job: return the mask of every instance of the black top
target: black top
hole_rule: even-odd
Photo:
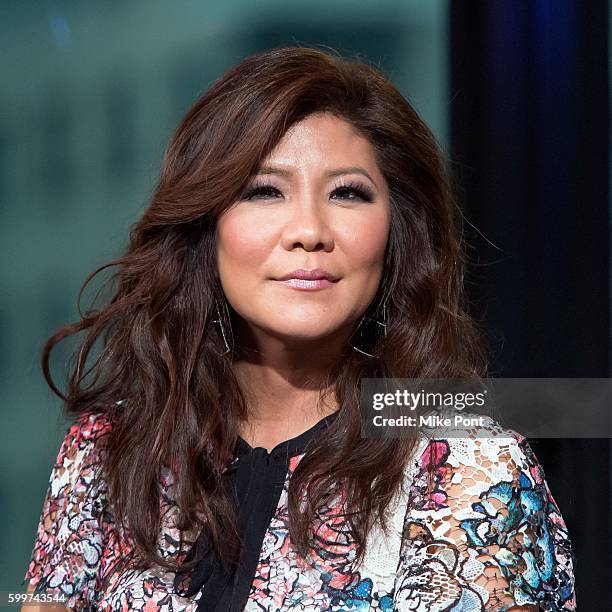
[[[308,444],[317,432],[333,422],[339,410],[322,419],[300,435],[280,443],[269,452],[263,447],[251,447],[242,437],[238,438],[234,453],[235,457],[223,474],[224,487],[237,506],[238,510],[240,537],[242,544],[238,566],[227,566],[210,548],[203,529],[186,557],[187,562],[202,551],[202,559],[194,569],[188,589],[183,593],[189,597],[202,590],[197,610],[209,612],[242,612],[247,601],[258,564],[263,540],[278,503],[285,481],[291,457],[304,453]],[[184,574],[177,573],[174,583],[176,588]]]

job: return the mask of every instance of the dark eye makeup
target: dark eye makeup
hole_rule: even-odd
[[[355,201],[360,200],[366,202],[373,202],[374,198],[373,192],[368,188],[358,183],[352,182],[347,182],[339,185],[334,188],[330,195],[332,197],[335,193],[341,200]],[[273,199],[281,192],[270,184],[262,184],[256,185],[246,190],[241,197],[241,200],[245,200],[250,201],[264,199],[262,200]]]

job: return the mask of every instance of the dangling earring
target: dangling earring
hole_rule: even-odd
[[[225,346],[225,350],[220,354],[225,355],[231,351],[227,338],[225,330],[223,323],[223,318],[220,311],[217,300],[215,300],[215,306],[217,314],[217,318],[212,320],[213,323],[217,325]],[[228,321],[230,320],[226,302],[224,301],[223,305]]]
[[[380,320],[367,316],[362,317],[357,327],[349,338],[348,343],[353,349],[369,357],[374,357],[374,355],[359,347],[352,343],[353,337],[359,332],[360,341],[364,339],[362,338],[369,335],[368,333],[364,333],[368,325],[374,332],[374,337],[382,331],[383,337],[386,335],[386,328],[387,324],[386,315],[386,298],[382,306],[382,320]],[[367,343],[361,343],[363,347]]]

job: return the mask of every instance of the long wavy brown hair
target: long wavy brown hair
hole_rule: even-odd
[[[190,565],[158,554],[157,543],[160,530],[160,475],[165,466],[172,466],[179,530],[186,532],[208,527],[212,547],[226,560],[237,561],[239,550],[236,513],[222,486],[222,471],[232,457],[241,421],[248,417],[248,404],[231,367],[237,352],[228,352],[214,320],[224,299],[216,273],[216,221],[238,198],[289,127],[314,112],[328,112],[346,120],[372,144],[390,193],[391,221],[382,280],[372,308],[386,297],[386,334],[371,347],[372,356],[363,355],[349,346],[329,374],[340,410],[336,419],[308,450],[289,480],[288,510],[290,538],[303,558],[315,544],[313,524],[328,495],[343,491],[348,524],[357,547],[357,561],[363,558],[366,536],[376,520],[387,529],[387,509],[400,484],[416,439],[362,439],[359,400],[361,377],[438,378],[485,376],[487,361],[479,325],[467,313],[463,290],[466,255],[460,208],[454,198],[449,164],[423,120],[380,70],[357,59],[319,48],[283,47],[250,56],[220,76],[192,105],[176,130],[165,153],[160,176],[145,213],[132,228],[125,254],[88,275],[77,299],[81,320],[63,327],[47,340],[42,353],[42,368],[48,384],[63,401],[69,418],[102,412],[112,424],[104,452],[104,472],[115,520],[126,529],[138,552],[137,567],[157,564],[171,570],[190,570]],[[77,346],[63,394],[54,384],[49,369],[50,352],[63,338],[85,331]],[[93,277],[109,267],[116,268],[110,279],[110,296],[103,305],[81,314],[81,294]]]

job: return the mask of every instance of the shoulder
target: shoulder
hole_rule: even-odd
[[[107,415],[100,413],[82,415],[78,420],[69,427],[60,446],[52,475],[51,484],[57,494],[59,487],[71,487],[74,494],[74,488],[79,482],[82,486],[96,473],[101,461],[101,452],[104,446],[107,434],[111,431],[112,427]]]
[[[416,495],[417,508],[432,510],[444,508],[451,492],[455,497],[460,494],[464,500],[482,499],[487,495],[493,495],[501,501],[508,501],[513,492],[530,490],[537,491],[550,502],[550,510],[559,511],[546,482],[544,470],[526,438],[516,431],[503,427],[490,417],[485,417],[483,427],[463,429],[459,434],[422,440],[416,460],[413,491]],[[424,497],[419,499],[419,490]]]
[[[74,458],[95,454],[104,446],[107,436],[112,429],[112,424],[108,416],[103,413],[88,413],[80,416],[75,423],[69,426],[61,445],[58,455],[58,459]]]
[[[433,469],[444,464],[456,472],[478,470],[498,478],[509,477],[521,470],[526,470],[533,479],[543,475],[543,471],[527,439],[520,433],[502,426],[490,417],[483,417],[481,426],[463,428],[449,431],[447,435],[425,438],[421,438],[417,462],[419,467]]]
[[[488,605],[494,603],[503,609],[512,604],[540,604],[554,607],[544,609],[574,609],[573,588],[574,557],[566,525],[546,481],[544,471],[525,437],[488,419],[483,428],[463,430],[461,434],[422,440],[414,461],[414,472],[404,526],[403,557],[404,577],[419,568],[450,575],[462,597],[472,597]],[[405,601],[415,596],[416,588],[406,579],[403,583]]]
[[[61,443],[49,480],[49,488],[45,502],[46,511],[61,504],[68,504],[66,500],[70,499],[69,505],[65,509],[81,507],[87,500],[98,497],[105,485],[102,478],[103,452],[107,435],[111,430],[111,424],[107,416],[101,413],[81,415],[68,429]]]
[[[111,431],[112,425],[108,416],[104,413],[88,413],[80,416],[69,428],[66,437],[70,439],[73,443],[90,444],[102,438]]]

